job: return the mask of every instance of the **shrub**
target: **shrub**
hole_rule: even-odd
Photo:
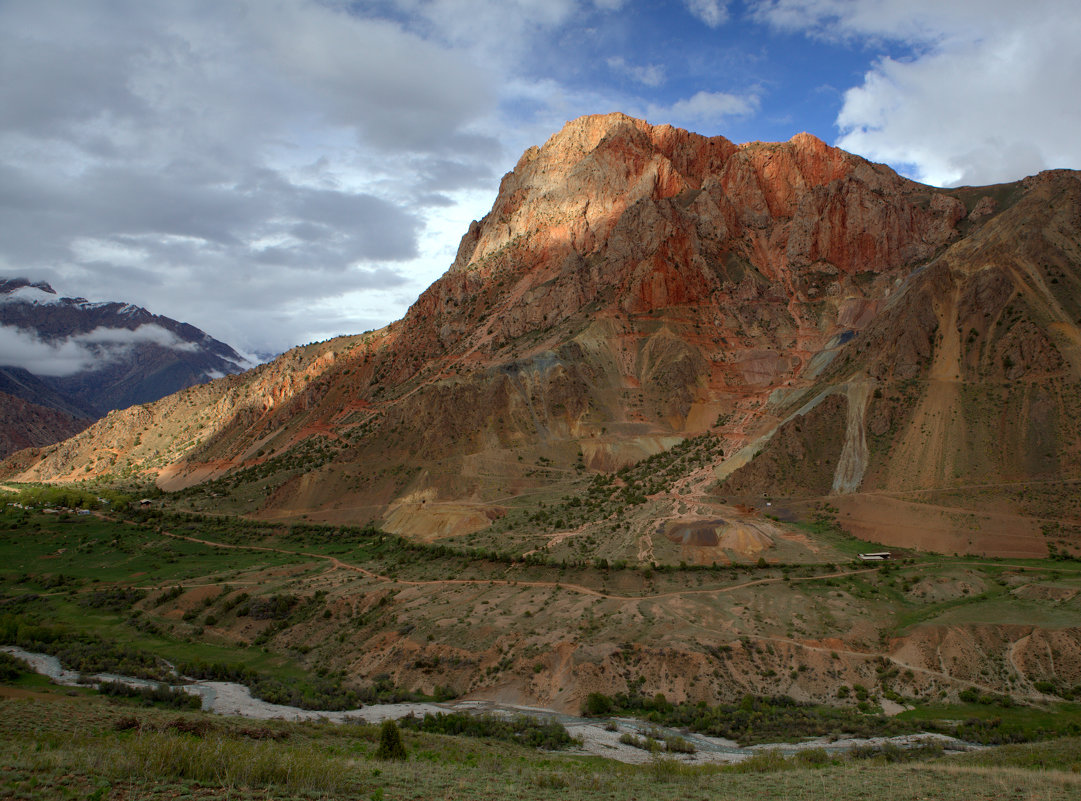
[[[406,750],[397,725],[393,720],[385,720],[382,725],[380,733],[380,741],[376,754],[377,758],[385,760],[403,760],[407,758]]]
[[[161,706],[177,709],[201,709],[202,702],[199,696],[188,693],[180,688],[175,688],[163,683],[152,686],[137,687],[118,681],[108,681],[98,684],[98,692],[104,696],[132,699],[144,705],[151,706]]]
[[[975,688],[969,687],[962,690],[959,694],[959,700],[968,703],[979,703],[980,692]]]
[[[667,753],[672,753],[695,754],[696,750],[695,746],[689,741],[682,737],[674,735],[669,735],[664,738]]]
[[[539,720],[522,715],[509,720],[491,715],[474,715],[459,713],[428,713],[422,719],[412,715],[402,718],[399,722],[402,727],[425,732],[457,736],[484,737],[519,743],[529,747],[555,750],[581,743],[570,736],[565,727],[560,722]]]
[[[797,761],[802,764],[812,766],[822,766],[830,763],[832,759],[827,751],[822,748],[813,748],[800,751],[796,754]]]
[[[23,676],[34,672],[30,665],[24,661],[8,654],[0,652],[0,682],[15,682]]]
[[[598,692],[593,692],[588,694],[585,702],[583,706],[583,713],[587,716],[599,716],[611,713],[615,706],[612,698]]]

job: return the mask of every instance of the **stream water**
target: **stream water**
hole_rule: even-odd
[[[744,747],[727,739],[663,727],[630,718],[585,718],[543,708],[513,705],[480,700],[462,700],[449,702],[378,704],[342,711],[316,711],[269,703],[253,697],[247,687],[236,683],[199,680],[172,685],[201,698],[203,711],[263,720],[278,719],[295,721],[316,720],[344,723],[351,721],[373,723],[415,715],[446,713],[492,714],[509,717],[524,715],[562,723],[571,735],[583,741],[582,752],[632,763],[648,762],[653,757],[649,752],[618,741],[625,734],[681,737],[693,745],[697,753],[668,755],[686,762],[738,762],[764,750],[775,750],[787,755],[811,748],[821,748],[829,752],[844,752],[859,746],[880,746],[890,743],[902,748],[937,742],[948,750],[968,750],[980,747],[944,735],[929,733],[891,737],[833,739],[818,738],[798,743],[767,744]],[[134,687],[155,687],[159,682],[104,673],[89,676],[64,668],[56,657],[27,651],[14,646],[0,646],[0,650],[25,661],[37,672],[64,686],[90,686],[109,681],[118,681]]]

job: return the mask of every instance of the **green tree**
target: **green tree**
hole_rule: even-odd
[[[382,723],[379,745],[376,754],[377,758],[384,760],[403,760],[407,758],[407,753],[398,727],[393,720],[387,720]]]

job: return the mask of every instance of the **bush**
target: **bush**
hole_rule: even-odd
[[[878,715],[865,715],[846,708],[822,706],[800,702],[786,696],[759,697],[748,695],[738,704],[713,706],[685,703],[673,704],[659,695],[651,696],[640,694],[634,686],[630,692],[622,692],[612,696],[587,697],[583,712],[597,714],[631,715],[664,726],[733,739],[744,745],[782,741],[796,741],[805,737],[840,735],[859,737],[906,734],[921,731],[926,724]]]
[[[823,766],[828,764],[833,760],[828,752],[823,748],[812,748],[799,751],[796,755],[796,759],[799,763],[810,766]]]
[[[80,605],[92,608],[99,608],[111,611],[123,611],[128,609],[147,595],[146,591],[135,588],[116,587],[108,589],[93,591],[79,600]]]
[[[200,709],[202,704],[201,697],[189,693],[180,688],[174,688],[164,683],[160,683],[154,686],[142,687],[133,686],[117,681],[103,682],[98,685],[98,692],[104,696],[132,699],[146,706],[160,706],[177,709]]]
[[[181,663],[176,667],[182,675],[198,679],[236,682],[248,686],[254,697],[273,703],[313,710],[338,710],[359,708],[365,702],[356,691],[341,686],[339,682],[328,677],[311,676],[304,681],[290,677],[278,678],[254,670],[242,664],[196,662]]]
[[[380,742],[376,753],[376,757],[383,760],[403,760],[407,758],[406,750],[396,723],[392,720],[385,720],[382,725],[380,733]]]
[[[89,633],[75,632],[62,627],[43,625],[17,615],[0,615],[0,642],[16,645],[28,651],[46,653],[57,657],[64,667],[83,673],[110,673],[159,681],[168,677],[168,671],[164,663],[151,653],[137,648],[106,640]]]
[[[0,652],[0,682],[13,682],[18,680],[23,676],[34,672],[28,663],[9,654]]]
[[[970,687],[963,690],[959,694],[959,700],[966,703],[978,703],[980,695],[979,691],[976,688]]]
[[[592,692],[587,695],[582,711],[585,716],[600,716],[610,714],[615,707],[613,699],[599,692]]]
[[[689,741],[682,737],[674,735],[669,735],[664,738],[665,747],[667,752],[672,753],[695,754],[696,750],[695,746]]]
[[[284,620],[289,617],[293,608],[299,600],[291,594],[276,594],[271,596],[252,599],[246,604],[237,609],[237,616],[250,615],[254,620]]]

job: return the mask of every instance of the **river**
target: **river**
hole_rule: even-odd
[[[344,723],[352,721],[374,723],[416,715],[456,712],[508,716],[526,715],[563,724],[571,736],[582,740],[583,746],[570,752],[595,755],[628,763],[645,763],[656,757],[644,750],[618,741],[623,734],[643,735],[648,732],[659,732],[659,736],[679,736],[696,748],[695,754],[671,754],[666,756],[688,763],[734,763],[766,750],[775,750],[787,755],[819,747],[829,752],[844,752],[859,746],[881,747],[889,742],[903,749],[936,742],[948,750],[969,750],[980,747],[941,734],[931,733],[869,738],[816,738],[797,743],[764,744],[745,747],[727,739],[662,727],[632,718],[584,718],[548,709],[474,700],[443,702],[376,704],[345,711],[316,711],[269,703],[253,697],[247,687],[238,683],[199,680],[172,685],[202,698],[202,710],[218,714],[265,720],[277,719],[295,721],[311,720]],[[36,671],[62,686],[87,686],[109,681],[117,681],[136,687],[156,687],[159,682],[105,673],[88,676],[64,668],[56,657],[28,651],[14,646],[0,646],[0,650],[25,661]]]

